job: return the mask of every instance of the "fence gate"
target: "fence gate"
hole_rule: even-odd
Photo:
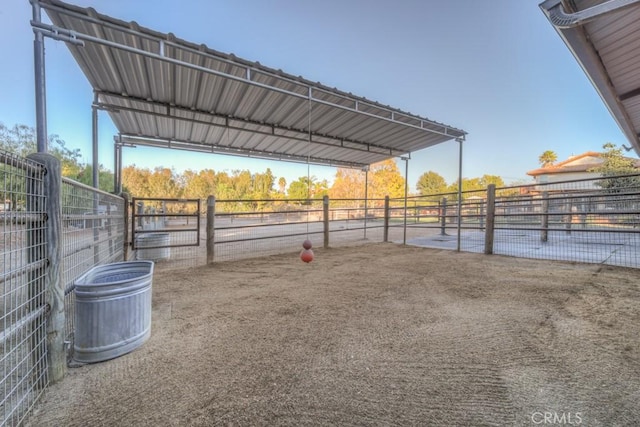
[[[131,223],[132,237],[132,249],[136,252],[136,259],[143,259],[158,260],[170,258],[170,248],[175,247],[200,246],[200,199],[194,199],[136,198],[132,198],[132,219]]]

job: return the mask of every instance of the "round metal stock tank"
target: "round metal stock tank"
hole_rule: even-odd
[[[75,281],[75,323],[74,360],[84,363],[100,362],[120,356],[132,351],[141,345],[149,338],[151,330],[152,290],[152,280],[154,263],[150,261],[133,261],[109,264],[95,267]]]
[[[170,233],[149,233],[136,236],[136,260],[148,260],[157,261],[171,258],[170,257],[170,247],[157,247],[160,246],[168,246],[170,243]]]

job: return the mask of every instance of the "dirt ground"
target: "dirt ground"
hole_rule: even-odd
[[[153,313],[152,336],[142,347],[118,359],[72,369],[61,383],[49,387],[27,425],[38,426],[383,425],[434,425],[451,426],[572,424],[594,426],[640,426],[640,270],[522,259],[382,244],[362,246],[315,251],[315,261],[304,265],[295,253],[166,272],[159,263],[153,278]]]

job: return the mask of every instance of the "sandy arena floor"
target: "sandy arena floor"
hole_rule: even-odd
[[[373,245],[316,251],[316,260],[307,266],[293,254],[166,272],[159,264],[154,275],[152,337],[139,350],[114,360],[69,370],[67,378],[48,389],[28,424],[34,426],[383,425],[433,425],[452,426],[561,424],[597,426],[640,426],[640,271],[614,267],[541,261],[382,244]]]

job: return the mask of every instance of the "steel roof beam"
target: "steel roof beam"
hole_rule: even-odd
[[[157,102],[100,91],[95,93],[99,95],[106,96],[143,103],[152,106],[161,107],[165,109],[166,113],[158,113],[151,111],[138,109],[133,107],[123,106],[106,102],[101,102],[95,103],[97,107],[108,112],[115,113],[119,110],[128,111],[160,117],[177,120],[187,121],[206,125],[222,127],[240,131],[249,132],[307,142],[309,133],[307,129],[301,129],[289,128],[242,118],[232,117],[200,110],[170,105]],[[385,146],[313,132],[312,136],[320,137],[334,140],[340,143],[340,146],[353,150],[371,152],[373,147],[377,151],[373,152],[386,153],[393,157],[407,153],[390,146]],[[199,114],[218,119],[224,120],[225,124],[183,117],[172,114],[172,111],[182,111],[189,114]],[[229,125],[229,120],[270,128],[270,131],[257,131]],[[305,136],[303,137],[292,137],[276,133],[276,131],[289,132],[296,132]],[[337,145],[314,140],[312,137],[311,142],[317,144],[321,144],[336,147]],[[344,147],[345,142],[363,147],[362,148]]]
[[[369,165],[356,162],[343,162],[304,155],[296,155],[258,150],[207,144],[197,142],[172,139],[156,138],[136,135],[122,134],[118,144],[132,147],[139,146],[150,146],[155,147],[177,149],[215,154],[230,155],[273,160],[278,160],[299,163],[308,163],[326,166],[354,168],[361,168]]]

